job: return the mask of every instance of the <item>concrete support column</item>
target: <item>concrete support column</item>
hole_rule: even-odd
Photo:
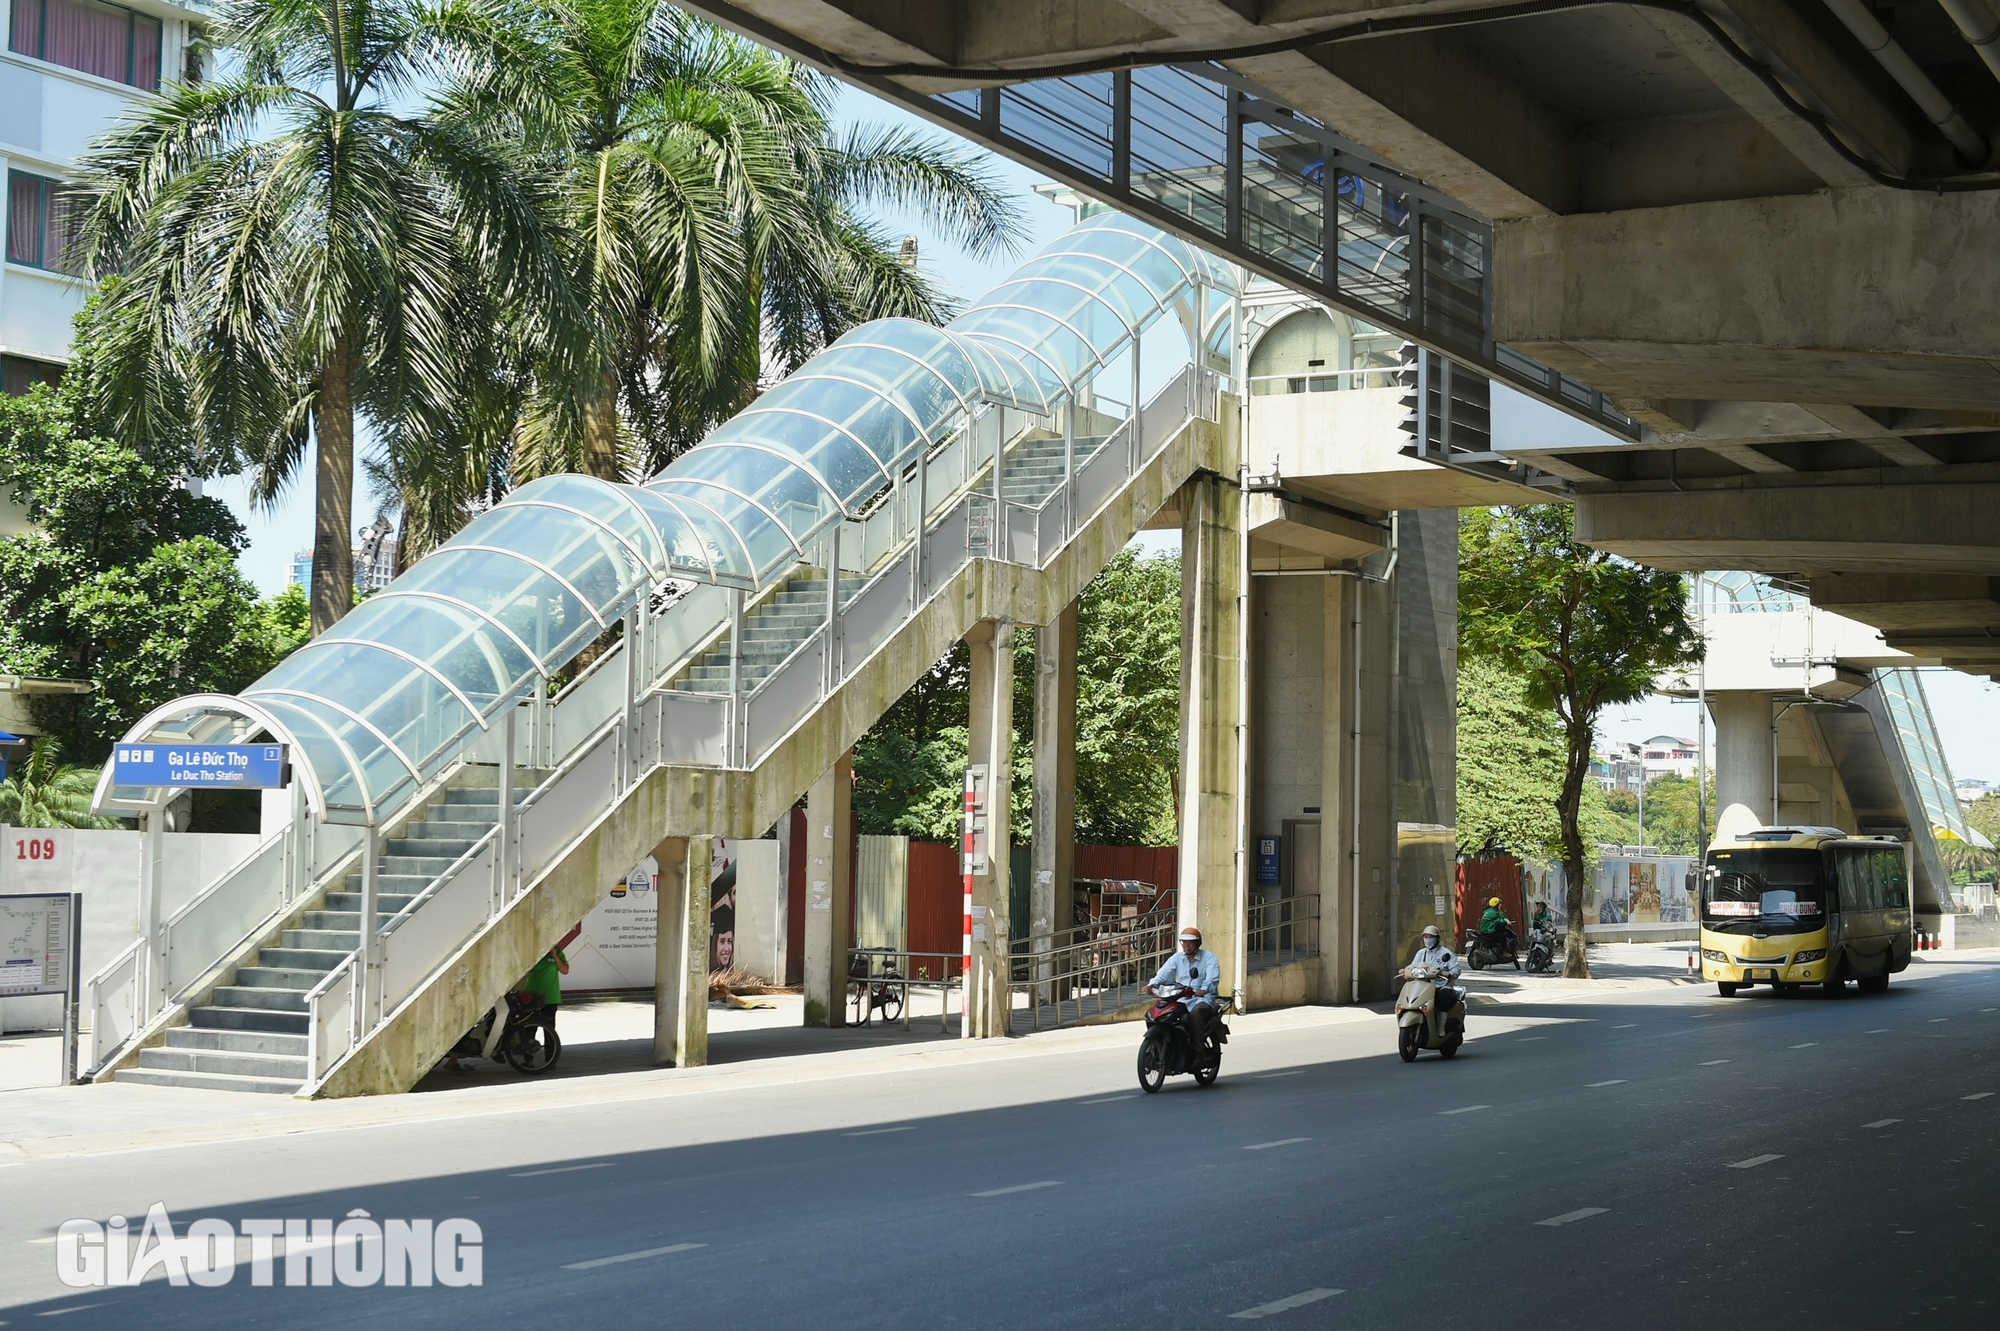
[[[706,1065],[710,887],[713,841],[706,836],[665,838],[651,852],[658,867],[655,1002],[654,1063],[685,1068]]]
[[[1236,489],[1211,474],[1191,479],[1182,489],[1182,728],[1180,749],[1179,900],[1181,924],[1194,923],[1221,964],[1224,993],[1235,994],[1242,986],[1243,903],[1237,878],[1239,768],[1236,735],[1239,676],[1238,597],[1244,576],[1239,546],[1240,506]]]
[[[988,852],[985,872],[973,877],[971,971],[966,982],[966,1035],[977,1039],[1007,1035],[1009,1014],[1010,860],[1011,769],[1014,678],[1014,624],[1003,620],[983,620],[966,635],[971,657],[969,762],[988,768]]]
[[[1355,762],[1360,722],[1354,665],[1355,616],[1360,590],[1354,577],[1328,577],[1322,585],[1321,661],[1320,804],[1322,815],[1317,881],[1320,885],[1320,943],[1322,955],[1322,1001],[1348,1002],[1358,995],[1355,967],[1359,949],[1355,946],[1359,904],[1356,803],[1358,773]]]
[[[812,787],[808,795],[806,839],[806,898],[804,988],[806,1026],[844,1026],[847,954],[852,938],[852,866],[853,862],[852,753],[843,755]]]
[[[1710,691],[1707,695],[1708,708],[1716,727],[1716,837],[1721,840],[1773,822],[1774,740],[1772,729],[1772,694],[1760,691]]]
[[[1037,629],[1034,727],[1033,862],[1028,933],[1039,939],[1072,925],[1072,883],[1074,872],[1075,836],[1077,671],[1079,605],[1073,600],[1054,621]],[[1037,965],[1037,979],[1050,979],[1050,967],[1046,960]],[[1043,942],[1036,949],[1045,953],[1049,944]]]

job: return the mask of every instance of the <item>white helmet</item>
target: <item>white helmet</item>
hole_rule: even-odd
[[[1429,939],[1434,939],[1440,936],[1440,929],[1434,924],[1425,927],[1422,931],[1422,936]]]

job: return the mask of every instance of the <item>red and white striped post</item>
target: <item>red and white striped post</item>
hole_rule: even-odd
[[[962,865],[963,897],[961,991],[961,1038],[970,1038],[972,1034],[974,1003],[973,995],[974,891],[975,879],[986,867],[986,820],[987,770],[984,765],[968,765],[964,778],[964,804],[962,820]]]

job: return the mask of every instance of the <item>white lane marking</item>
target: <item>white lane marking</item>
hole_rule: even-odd
[[[987,1198],[1055,1187],[1063,1185],[1062,1181],[1040,1181],[1030,1183],[975,1192],[968,1195],[979,1198]]]
[[[1345,1293],[1340,1289],[1316,1288],[1227,1315],[1230,1319],[1245,1320],[1258,1320]]]
[[[1312,1139],[1308,1137],[1295,1137],[1245,1146],[1240,1149],[1254,1151],[1268,1149],[1307,1142]]]
[[[46,1311],[35,1314],[39,1317],[56,1317],[70,1313],[105,1306],[103,1302],[70,1306]]]
[[[1301,1075],[1304,1069],[1293,1069],[1291,1070],[1273,1072],[1260,1075],[1258,1079],[1272,1079],[1297,1075]]]
[[[1122,1094],[1113,1096],[1079,1102],[1082,1105],[1091,1106],[1112,1103],[1137,1098],[1136,1094]]]
[[[1818,1042],[1804,1042],[1787,1047],[1794,1050],[1815,1047]]]
[[[1727,1168],[1738,1169],[1746,1169],[1753,1168],[1784,1158],[1782,1154],[1762,1154],[1729,1164]]]
[[[1638,1023],[1632,1023],[1628,1024],[1624,1024],[1611,1027],[1610,1029],[1617,1030],[1630,1029],[1637,1028]]]
[[[518,1178],[529,1178],[604,1168],[613,1167],[610,1161],[559,1167],[554,1167],[510,1174],[509,1177]]]
[[[1863,1130],[1883,1128],[1903,1121],[1899,1118],[1885,1118],[1862,1125]]]
[[[1971,1094],[1961,1097],[1962,1100],[1971,1101],[1979,1100],[1991,1097],[1995,1093],[1990,1091]]]
[[[1586,1088],[1599,1088],[1622,1084],[1626,1084],[1626,1079],[1613,1079],[1610,1080],[1587,1084]]]
[[[1576,1210],[1535,1222],[1536,1226],[1557,1227],[1607,1213],[1609,1208],[1588,1207]]]
[[[1699,1065],[1704,1067],[1722,1065],[1730,1062],[1730,1059],[1717,1059],[1704,1062]]]
[[[1492,1106],[1484,1104],[1478,1104],[1440,1112],[1440,1116],[1447,1116],[1463,1114],[1486,1109]]]
[[[1539,1036],[1520,1037],[1517,1042],[1531,1042],[1544,1040],[1548,1037]]]
[[[1935,1018],[1933,1019],[1929,1019],[1929,1024],[1937,1024],[1946,1022],[1950,1019],[1944,1018]]]
[[[842,1135],[849,1137],[864,1137],[911,1131],[916,1130],[912,1124],[903,1126],[887,1127],[875,1129],[849,1132]]]
[[[1863,1033],[1890,1033],[1890,1028],[1874,1028]]]
[[[1985,1013],[1990,1013],[2000,1011],[2000,1008],[1994,1008],[1991,1007],[1980,1009],[1980,1012]]]
[[[707,1244],[695,1243],[680,1243],[566,1264],[561,1269],[569,1270],[587,1270],[703,1248]]]

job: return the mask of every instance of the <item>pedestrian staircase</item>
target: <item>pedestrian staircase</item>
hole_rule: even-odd
[[[135,945],[90,983],[94,1075],[329,1096],[406,1090],[662,837],[755,836],[787,809],[956,641],[985,619],[1048,623],[1193,476],[1235,473],[1212,348],[1229,346],[1234,271],[1131,218],[1099,215],[1052,244],[1007,285],[942,329],[891,319],[855,329],[640,488],[564,474],[523,486],[236,699],[200,694],[157,711],[120,742],[201,732],[282,740],[309,775],[293,785],[308,810],[164,925],[172,944]],[[1143,396],[1138,339],[1149,324],[1179,331],[1191,360],[1179,375]],[[358,860],[378,856],[381,925],[371,938],[360,920]],[[612,644],[555,695],[549,685],[592,641]],[[109,789],[100,811],[144,811],[146,791]],[[505,811],[479,787],[523,791]]]
[[[301,1089],[308,1072],[308,994],[359,947],[363,903],[360,871],[348,873],[339,891],[328,891],[313,907],[301,910],[282,928],[277,944],[260,948],[249,964],[238,967],[231,982],[214,986],[206,1002],[188,1006],[189,1025],[167,1028],[163,1046],[140,1049],[136,1066],[118,1070],[116,1080],[140,1084],[292,1094]],[[493,787],[453,786],[386,844],[379,862],[377,913],[382,922],[394,919],[497,824],[500,791]]]

